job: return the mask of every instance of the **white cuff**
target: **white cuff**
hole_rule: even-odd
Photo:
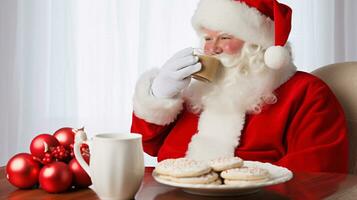
[[[133,99],[133,107],[135,115],[140,118],[145,120],[145,121],[159,125],[165,125],[169,124],[175,120],[177,116],[183,108],[183,99],[179,97],[173,98],[158,98],[152,95],[151,90],[151,86],[153,79],[157,76],[159,69],[154,69],[145,73],[138,79]]]

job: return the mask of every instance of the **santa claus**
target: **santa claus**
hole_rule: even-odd
[[[201,69],[201,64],[191,48],[184,49],[173,56],[159,69],[154,69],[144,74],[138,81],[133,101],[134,111],[131,131],[143,135],[144,151],[153,156],[157,156],[159,161],[168,158],[189,157],[194,159],[205,160],[225,156],[238,156],[246,160],[253,160],[271,163],[287,167],[295,171],[319,171],[346,172],[348,167],[348,146],[344,114],[337,100],[327,85],[317,78],[307,73],[297,71],[291,59],[291,52],[287,42],[290,31],[291,15],[292,11],[289,7],[274,0],[201,0],[192,19],[193,26],[202,40],[204,53],[219,59],[224,67],[220,71],[213,82],[205,83],[190,79],[191,75]]]

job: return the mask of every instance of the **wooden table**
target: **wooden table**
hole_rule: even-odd
[[[357,199],[357,176],[355,175],[328,173],[295,173],[293,179],[286,183],[268,187],[262,189],[256,193],[237,197],[211,197],[199,196],[188,194],[179,189],[162,185],[154,181],[151,175],[153,168],[146,168],[142,187],[136,195],[136,199],[141,200],[187,200],[232,199],[246,199],[250,200],[259,199],[275,200],[286,199],[301,199],[305,200],[326,198],[329,199],[340,199],[342,200]],[[40,189],[23,190],[19,190],[14,187],[7,181],[5,173],[5,167],[0,167],[0,199],[19,200],[60,200],[73,199],[95,200],[99,199],[95,193],[90,189],[85,189],[59,194],[50,194]]]

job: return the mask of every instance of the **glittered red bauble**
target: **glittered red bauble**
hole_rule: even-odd
[[[69,163],[69,167],[73,174],[73,185],[78,188],[84,188],[89,186],[92,184],[91,179],[89,176],[80,165],[76,159],[74,157]],[[84,160],[85,160],[88,165],[89,163],[89,158],[88,156],[84,156]]]
[[[57,139],[52,135],[48,134],[41,134],[37,136],[31,141],[30,148],[31,154],[36,157],[42,159],[47,151],[51,150],[50,149],[55,147],[59,145],[59,143]]]
[[[13,185],[19,188],[24,189],[30,188],[37,184],[40,170],[40,165],[37,161],[33,160],[33,156],[27,153],[19,153],[12,157],[8,162],[6,166],[7,180]]]
[[[57,161],[62,161],[66,162],[70,160],[71,158],[70,153],[70,149],[66,149],[63,145],[61,145],[57,146],[57,147],[53,149],[51,153],[53,157],[57,159]]]
[[[67,148],[69,148],[70,144],[74,144],[75,132],[73,132],[73,128],[67,127],[65,127],[58,130],[54,133],[54,137],[59,141],[59,143]]]
[[[72,173],[70,170],[68,165],[62,162],[54,162],[44,166],[41,170],[39,175],[39,179],[40,187],[46,191],[52,193],[58,193],[63,192],[67,190],[71,187],[72,179]]]

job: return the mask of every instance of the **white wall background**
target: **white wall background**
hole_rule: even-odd
[[[0,166],[5,164],[12,155],[21,152],[29,152],[29,145],[32,138],[41,133],[51,133],[63,126],[79,127],[84,125],[90,135],[99,132],[128,132],[130,128],[132,107],[131,100],[137,78],[141,73],[150,68],[159,66],[177,50],[198,44],[196,36],[190,25],[190,20],[198,0],[100,0],[0,0]],[[290,37],[295,55],[295,61],[300,70],[310,71],[329,63],[356,60],[357,50],[357,18],[354,12],[357,8],[357,0],[281,0],[294,8],[293,29]],[[147,158],[147,164],[154,164],[153,159]]]
[[[278,1],[289,5],[293,10],[293,25],[289,40],[292,44],[293,49],[295,56],[295,62],[300,70],[307,71],[309,72],[324,65],[339,62],[357,60],[357,15],[355,11],[357,8],[357,0],[280,0]]]

